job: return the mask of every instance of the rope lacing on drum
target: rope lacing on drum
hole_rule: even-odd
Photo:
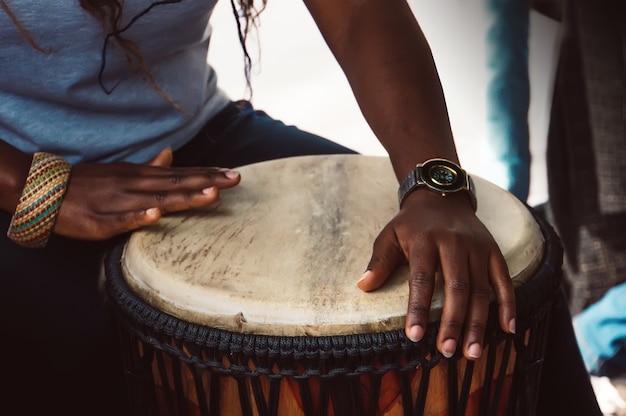
[[[278,382],[287,377],[298,384],[307,414],[318,414],[316,409],[329,404],[340,406],[333,397],[336,380],[368,376],[372,393],[379,391],[382,377],[395,371],[403,381],[402,400],[406,414],[423,414],[429,374],[444,358],[435,348],[438,325],[429,325],[424,339],[418,343],[409,342],[402,330],[344,336],[290,337],[235,333],[185,322],[158,310],[142,301],[126,286],[115,258],[120,258],[122,247],[118,245],[107,259],[107,288],[119,326],[131,337],[125,341],[128,345],[144,343],[143,354],[126,352],[132,368],[128,369],[129,379],[143,386],[154,377],[152,363],[156,358],[158,370],[165,374],[163,360],[165,355],[173,361],[172,371],[180,373],[185,365],[194,374],[194,383],[200,383],[205,372],[234,377],[242,388],[248,378],[257,401],[256,408],[260,415],[274,415],[277,408]],[[553,277],[562,260],[562,247],[555,243],[556,235],[548,229],[544,234],[547,240],[543,263],[532,280],[516,289],[518,335],[504,334],[499,328],[496,305],[492,305],[487,331],[489,337],[487,371],[496,371],[494,345],[504,345],[504,362],[514,349],[516,354],[515,369],[507,414],[531,414],[528,406],[536,402],[535,393],[526,387],[541,371],[542,338],[534,336],[527,341],[524,336],[528,329],[539,330],[548,324],[549,312],[562,276]],[[468,362],[462,370],[454,364],[460,356],[458,352],[448,363],[450,384],[448,406],[452,414],[464,414],[474,364]],[[497,414],[500,406],[498,400],[505,374],[502,364],[495,381],[487,380],[483,389],[482,414]],[[202,414],[217,414],[220,400],[210,400],[210,407],[206,403],[206,394],[215,398],[218,387],[217,377],[212,377],[208,393],[198,384]],[[366,406],[359,391],[346,391],[347,400],[366,414],[374,414],[376,405],[371,397]],[[175,385],[170,387],[168,380],[163,388],[176,391],[176,399],[169,399],[167,407],[178,410],[186,405],[178,375],[173,378]],[[312,378],[319,381],[321,404],[314,406],[307,382]],[[422,369],[422,378],[417,392],[410,391],[408,379],[416,368]],[[267,377],[272,387],[267,399],[259,382],[260,377]],[[464,378],[459,386],[454,380],[462,374]],[[252,413],[248,402],[244,414]]]

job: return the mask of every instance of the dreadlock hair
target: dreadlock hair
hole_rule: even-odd
[[[25,28],[21,24],[18,19],[8,6],[5,0],[0,0],[0,6],[20,32],[21,34],[33,48],[40,52],[49,55],[50,51],[41,47]]]
[[[258,29],[258,19],[260,14],[265,8],[267,4],[267,0],[262,0],[262,5],[258,10],[255,5],[255,0],[238,0],[239,8],[235,4],[235,0],[230,0],[233,14],[234,14],[237,25],[239,39],[244,55],[244,73],[246,81],[246,87],[250,99],[252,96],[251,77],[252,61],[246,45],[248,35],[253,28]]]
[[[142,56],[140,49],[135,42],[125,37],[124,34],[135,22],[148,13],[154,8],[166,4],[180,3],[184,0],[169,0],[155,1],[141,12],[129,20],[124,26],[120,26],[123,8],[123,0],[79,0],[80,6],[96,18],[102,25],[106,33],[103,44],[101,66],[98,76],[99,84],[105,93],[111,94],[117,86],[107,87],[104,81],[104,73],[106,66],[106,54],[109,43],[112,39],[121,47],[129,64],[133,69],[142,72],[150,86],[164,99],[183,112],[185,110],[163,91],[159,86]],[[267,0],[261,0],[262,4],[258,10],[255,4],[255,0],[230,0],[232,9],[237,25],[239,39],[244,55],[244,73],[246,81],[246,87],[250,98],[252,94],[251,81],[252,61],[246,45],[249,32],[253,28],[257,28],[259,15],[265,9]],[[20,32],[33,48],[43,53],[49,54],[50,51],[41,47],[10,9],[5,0],[0,0],[0,6]]]

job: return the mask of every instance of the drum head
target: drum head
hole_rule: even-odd
[[[379,290],[366,294],[355,285],[369,262],[374,239],[397,211],[397,182],[388,157],[348,155],[290,157],[237,168],[243,177],[239,186],[221,192],[220,201],[210,207],[164,217],[159,223],[133,233],[126,244],[121,260],[124,277],[133,291],[154,307],[186,321],[230,331],[271,335],[301,336],[336,335],[386,331],[404,328],[408,299],[408,266],[400,267],[389,281]],[[544,241],[540,228],[528,208],[511,194],[479,177],[473,176],[477,192],[478,215],[492,233],[504,255],[515,286],[519,286],[531,276],[543,259]],[[444,292],[439,285],[433,297],[430,320],[439,320]]]

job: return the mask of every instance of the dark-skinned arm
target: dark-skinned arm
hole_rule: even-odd
[[[166,213],[186,210],[213,204],[219,197],[219,190],[236,186],[240,180],[238,172],[217,168],[171,168],[172,154],[171,149],[166,149],[146,164],[118,163],[88,163],[73,165],[67,188],[53,230],[57,234],[81,240],[102,240],[155,223]],[[32,155],[28,155],[0,140],[0,209],[13,213],[17,205],[29,171]]]
[[[421,188],[409,194],[398,213],[377,237],[367,269],[358,284],[362,290],[370,291],[382,286],[398,265],[409,262],[409,301],[405,330],[408,337],[415,341],[422,339],[427,326],[436,273],[441,271],[444,281],[444,302],[437,342],[438,349],[446,356],[451,356],[460,344],[467,359],[477,359],[481,353],[490,297],[493,289],[499,305],[500,326],[507,332],[515,332],[515,297],[504,258],[490,233],[474,214],[469,198],[461,193],[450,195],[445,198],[434,192]],[[363,114],[373,131],[389,154],[398,181],[418,164],[432,158],[445,158],[458,163],[457,156],[442,88],[429,46],[408,4],[403,0],[304,0],[331,50],[345,73]]]

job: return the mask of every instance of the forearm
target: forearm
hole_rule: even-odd
[[[442,157],[458,162],[442,88],[429,46],[408,5],[402,0],[373,0],[356,2],[351,0],[305,0],[322,33],[346,75],[363,113],[372,129],[390,155],[397,177],[402,178],[419,162],[435,157]]]
[[[0,139],[0,209],[9,212],[14,212],[19,200],[29,169],[32,156],[22,152]]]

